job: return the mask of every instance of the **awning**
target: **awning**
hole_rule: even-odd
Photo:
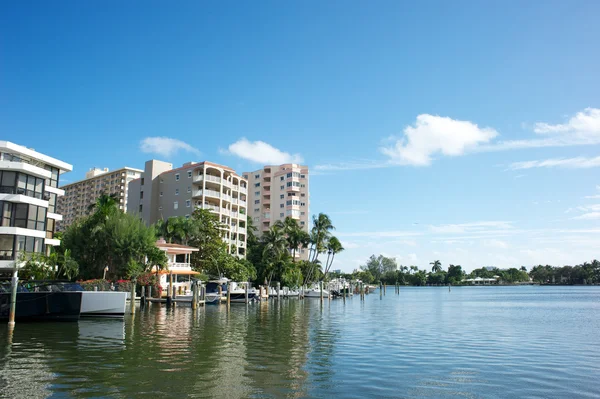
[[[175,270],[171,271],[167,270],[162,270],[157,273],[162,274],[168,274],[172,273],[174,275],[196,275],[200,274],[199,272],[188,270]]]

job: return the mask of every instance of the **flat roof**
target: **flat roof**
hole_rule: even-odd
[[[144,172],[143,170],[135,168],[125,166],[125,167],[120,168],[98,174],[95,176],[89,178],[85,178],[71,183],[60,186],[60,188],[64,188],[90,180],[96,179],[97,178],[106,177],[107,174],[118,172],[122,170],[131,170],[142,173]]]
[[[58,168],[62,173],[72,171],[73,167],[72,165],[54,158],[38,152],[34,150],[21,145],[16,144],[8,141],[0,141],[0,150],[4,149],[8,152],[16,153],[32,158],[37,159],[51,166]]]

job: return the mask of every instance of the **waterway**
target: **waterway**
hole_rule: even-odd
[[[13,398],[186,398],[210,397],[219,398],[447,398],[600,398],[600,287],[526,287],[453,287],[450,293],[447,288],[401,288],[399,296],[389,286],[385,296],[370,293],[363,302],[357,295],[345,302],[339,299],[322,303],[317,299],[272,301],[253,305],[209,306],[193,311],[188,306],[171,309],[154,305],[122,320],[82,320],[77,323],[18,324],[10,337],[5,325],[0,326],[0,397]]]

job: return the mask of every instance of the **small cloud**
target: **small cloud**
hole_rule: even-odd
[[[251,142],[245,138],[242,138],[237,141],[229,145],[226,151],[222,150],[223,153],[234,155],[247,160],[265,165],[276,165],[288,163],[294,163],[298,164],[303,162],[303,158],[298,154],[292,154],[282,151],[263,141],[257,141]]]
[[[514,176],[514,179],[519,179],[526,176],[527,175],[522,174]]]
[[[492,248],[496,248],[505,249],[509,247],[508,243],[504,241],[496,239],[490,239],[488,240],[484,240],[483,243],[484,246]]]
[[[381,152],[390,158],[391,163],[403,165],[424,166],[430,165],[434,155],[439,154],[450,156],[459,156],[483,143],[487,143],[498,135],[497,131],[489,127],[481,128],[476,124],[469,121],[463,121],[450,118],[427,114],[417,115],[414,125],[404,128],[404,136],[396,141],[392,147],[382,147]]]
[[[600,109],[592,108],[587,108],[582,111],[577,113],[564,124],[550,124],[541,122],[534,125],[534,132],[538,134],[548,134],[565,133],[576,134],[580,136],[585,136],[589,134],[595,136],[600,134]]]
[[[479,222],[466,223],[458,224],[434,225],[430,226],[430,230],[435,233],[454,234],[460,234],[468,232],[477,232],[488,229],[512,229],[512,222],[506,221],[481,221]]]
[[[340,242],[344,248],[345,249],[355,249],[360,247],[360,245],[354,242],[348,241],[340,241]]]
[[[169,157],[180,151],[190,152],[196,155],[200,154],[199,150],[180,140],[167,137],[145,137],[140,143],[140,150],[145,153],[149,153],[161,155],[165,157]]]
[[[552,168],[556,167],[561,168],[578,169],[587,168],[600,167],[600,156],[596,157],[590,158],[585,157],[565,158],[561,158],[541,160],[536,160],[520,162],[516,162],[509,165],[508,170],[519,170],[535,168]]]
[[[583,212],[585,212],[583,214],[576,216],[571,219],[576,220],[591,220],[600,219],[600,204],[596,204],[592,205],[586,206],[581,206],[575,209],[578,211]]]
[[[600,197],[600,193],[598,194],[585,196],[584,195],[584,199],[599,199]],[[599,192],[600,192],[600,186],[600,185],[596,185],[596,191]]]

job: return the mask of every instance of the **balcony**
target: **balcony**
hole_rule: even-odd
[[[264,219],[270,219],[270,213],[263,213],[262,216]]]
[[[231,213],[230,211],[230,216],[233,217],[238,218],[239,216],[239,212],[233,211]]]
[[[194,175],[193,177],[193,181],[194,183],[198,182],[207,181],[218,183],[220,184],[222,179],[219,177],[210,175],[202,174],[200,175]]]
[[[232,198],[231,196],[227,194],[221,193],[221,198],[224,200],[231,202]]]
[[[168,268],[170,271],[181,270],[189,270],[191,267],[190,263],[178,262],[169,262],[168,264]]]
[[[244,227],[238,227],[237,230],[238,234],[246,234],[246,228]]]
[[[247,202],[243,200],[238,200],[238,205],[241,206],[245,207],[247,206]]]
[[[222,180],[222,184],[227,187],[232,187],[232,183],[231,182],[226,180]]]
[[[198,208],[205,209],[207,209],[214,212],[219,213],[220,211],[220,207],[213,205],[205,204],[201,204],[203,205],[199,205]]]
[[[227,209],[225,208],[221,208],[221,214],[224,215],[229,216],[231,212]]]
[[[206,196],[211,197],[218,198],[222,197],[220,192],[213,190],[207,189],[205,190],[194,190],[193,193],[193,197]]]

